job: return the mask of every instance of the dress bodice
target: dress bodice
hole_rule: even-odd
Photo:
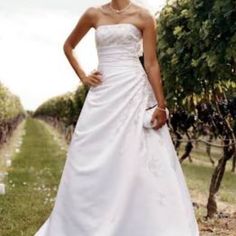
[[[114,62],[127,61],[125,62],[132,61],[137,61],[141,53],[142,45],[141,43],[142,39],[142,35],[141,31],[138,27],[133,24],[129,23],[121,23],[119,24],[109,24],[101,25],[97,27],[96,32],[95,39],[99,62]]]
[[[146,94],[148,94],[148,100],[147,107],[151,107],[157,103],[156,99],[150,84],[148,81],[147,75],[143,67],[139,58],[142,54],[142,33],[140,29],[133,24],[129,23],[122,23],[118,24],[107,24],[98,26],[96,30],[95,39],[98,57],[98,70],[102,72],[104,76],[105,83],[113,82],[117,81],[117,79],[121,80],[123,77],[128,83],[128,77],[135,81],[139,80],[144,82],[146,86]]]

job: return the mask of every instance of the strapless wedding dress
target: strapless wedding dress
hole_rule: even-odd
[[[122,23],[113,25],[101,25],[96,29],[95,36],[99,61],[97,69],[103,74],[103,83],[95,87],[90,87],[80,115],[77,122],[69,148],[54,207],[50,215],[34,236],[198,236],[199,232],[191,200],[182,170],[180,165],[166,124],[159,130],[143,128],[143,120],[145,109],[157,102],[147,76],[139,60],[139,54],[141,50],[142,33],[136,26],[130,23]]]

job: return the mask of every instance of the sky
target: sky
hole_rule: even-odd
[[[81,82],[75,73],[64,54],[63,47],[64,42],[75,26],[81,15],[88,7],[103,4],[110,1],[100,0],[27,0],[1,0],[0,6],[0,82],[10,89],[10,91],[19,96],[25,109],[30,110],[35,110],[41,103],[54,96],[60,95],[69,91],[74,91]],[[94,29],[91,29],[75,48],[75,56],[87,74],[97,67],[97,58],[94,35]],[[136,0],[152,11],[160,9],[164,6],[166,0]]]

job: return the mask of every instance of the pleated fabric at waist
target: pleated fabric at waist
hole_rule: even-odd
[[[99,65],[104,66],[102,65],[113,67],[126,66],[133,67],[131,66],[139,67],[141,63],[139,59],[139,54],[137,49],[135,46],[113,45],[114,46],[109,46],[97,47],[98,60],[99,64]]]

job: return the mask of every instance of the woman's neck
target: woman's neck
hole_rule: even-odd
[[[112,7],[118,10],[120,10],[126,7],[130,2],[130,0],[111,0]]]

